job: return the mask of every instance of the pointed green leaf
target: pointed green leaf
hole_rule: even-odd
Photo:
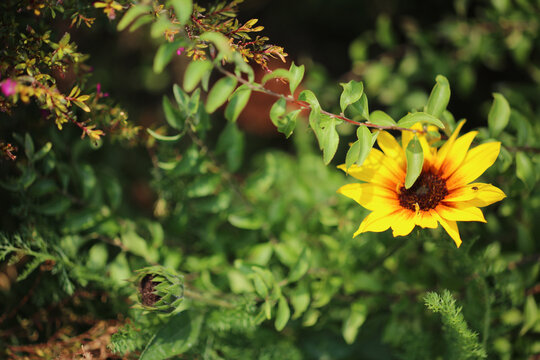
[[[530,159],[525,153],[521,152],[516,152],[516,174],[519,179],[522,180],[529,190],[533,189],[536,182],[536,174],[533,163]]]
[[[151,7],[146,5],[137,5],[133,6],[127,11],[119,22],[117,26],[117,31],[122,31],[128,27],[133,21],[136,18],[141,15],[145,13],[147,13],[151,11]]]
[[[28,159],[32,161],[33,160],[34,152],[34,144],[32,139],[28,133],[25,133],[24,150],[26,155]]]
[[[233,52],[229,44],[229,41],[227,37],[221,33],[217,32],[206,32],[200,35],[201,40],[210,42],[214,44],[219,53],[217,57],[218,60],[224,57],[229,58],[232,56]]]
[[[367,316],[367,308],[365,304],[356,302],[352,305],[350,312],[343,324],[342,330],[342,334],[347,344],[353,344],[357,336],[359,329],[365,321]]]
[[[278,126],[278,131],[284,134],[285,134],[286,138],[289,138],[292,134],[296,126],[297,122],[298,115],[300,114],[301,110],[302,109],[298,109],[287,114],[283,117],[281,122]]]
[[[183,38],[182,40],[171,42],[167,42],[161,45],[158,49],[154,57],[153,68],[154,73],[161,73],[167,64],[169,63],[179,47],[186,44]]]
[[[295,282],[302,278],[307,272],[309,270],[310,264],[309,258],[310,252],[308,248],[304,248],[298,259],[296,263],[292,269],[288,277],[290,282]]]
[[[239,130],[235,123],[229,122],[220,135],[217,143],[216,150],[216,154],[225,154],[227,167],[230,172],[236,172],[241,166],[243,161],[244,155],[245,138],[244,133]]]
[[[369,113],[368,100],[366,95],[365,93],[361,96],[360,100],[352,104],[351,104],[350,108],[353,114],[357,114],[361,116],[363,118],[369,121],[370,120]]]
[[[416,135],[409,143],[406,149],[407,171],[405,181],[405,188],[408,189],[411,187],[420,175],[422,170],[424,157],[423,156],[423,151],[419,140]]]
[[[297,288],[293,292],[290,297],[291,304],[294,310],[293,319],[299,318],[307,309],[309,305],[310,301],[310,296],[308,288],[305,284],[299,283]]]
[[[491,137],[497,137],[507,125],[509,121],[510,117],[511,110],[508,102],[502,94],[498,93],[493,94],[494,99],[488,115],[488,125]]]
[[[146,128],[147,132],[153,137],[158,140],[168,142],[173,142],[178,140],[181,138],[182,134],[180,133],[176,135],[172,136],[167,136],[159,134],[155,132],[149,128]]]
[[[450,87],[447,78],[441,75],[437,75],[436,80],[436,84],[433,88],[427,103],[425,111],[428,114],[432,115],[437,118],[441,118],[441,117],[449,102],[451,92],[450,91]]]
[[[64,213],[70,208],[71,202],[67,197],[58,196],[43,204],[41,204],[35,207],[35,210],[40,213],[46,215],[55,215]]]
[[[206,111],[211,114],[215,111],[222,105],[226,102],[229,96],[234,90],[237,84],[237,79],[227,76],[217,81],[210,91],[208,95],[205,107]]]
[[[339,136],[336,129],[337,122],[335,118],[326,116],[324,120],[324,124],[320,133],[321,135],[321,144],[323,152],[323,161],[327,166],[333,158],[337,150],[339,142]]]
[[[190,311],[184,311],[171,317],[164,319],[165,323],[161,327],[154,336],[151,337],[146,347],[140,356],[140,360],[149,360],[168,359],[185,352],[197,344],[197,342],[203,321],[203,315],[196,315]]]
[[[262,85],[266,84],[269,80],[279,78],[284,78],[288,80],[289,80],[290,76],[289,72],[287,69],[279,68],[270,73],[266,74],[263,78],[261,82]]]
[[[294,97],[294,91],[295,93],[296,89],[303,79],[305,70],[304,65],[298,66],[296,66],[293,61],[289,70],[289,85],[291,93]]]
[[[360,152],[358,158],[356,162],[358,166],[361,166],[369,154],[374,143],[373,136],[371,132],[367,126],[360,126],[357,130],[357,136],[360,143]]]
[[[182,131],[185,125],[186,117],[177,109],[173,106],[167,96],[163,96],[162,104],[166,120],[171,127],[177,130]]]
[[[173,84],[173,93],[178,106],[180,110],[188,113],[191,111],[188,111],[188,106],[190,99],[189,95],[182,90],[177,84]]]
[[[344,113],[346,108],[350,105],[358,101],[362,97],[364,88],[363,83],[352,80],[347,83],[339,83],[343,88],[340,98],[340,105],[342,113]]]
[[[290,316],[290,309],[286,299],[282,296],[279,299],[278,303],[278,307],[276,315],[275,324],[275,328],[277,331],[281,331],[286,325],[289,320]]]
[[[192,0],[169,0],[169,3],[173,6],[176,16],[178,20],[181,25],[186,25],[189,21],[192,15],[193,9],[193,5]]]
[[[410,113],[401,118],[398,122],[397,125],[401,127],[408,128],[419,122],[431,124],[436,126],[444,130],[444,124],[438,119],[432,115],[428,114],[424,112],[417,112],[415,113]]]
[[[374,123],[372,124],[383,126],[395,126],[397,125],[395,121],[387,114],[383,111],[377,110],[370,114],[369,122]]]
[[[192,61],[187,67],[185,72],[184,77],[183,87],[186,92],[190,92],[195,89],[205,74],[209,73],[213,67],[212,63],[207,60],[200,60],[196,61]]]
[[[246,84],[244,84],[236,89],[234,93],[230,96],[228,105],[225,110],[225,115],[226,119],[232,122],[236,122],[236,121],[248,102],[252,91]]]

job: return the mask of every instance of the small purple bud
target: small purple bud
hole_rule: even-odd
[[[0,85],[2,93],[6,96],[10,96],[16,93],[16,87],[17,83],[11,79],[6,79],[8,80],[3,81]]]
[[[97,88],[97,92],[98,94],[101,93],[101,84],[99,83],[97,83],[96,88]]]
[[[177,55],[181,55],[182,53],[185,49],[184,47],[179,47],[177,50]]]

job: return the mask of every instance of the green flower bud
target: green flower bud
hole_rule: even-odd
[[[139,302],[135,307],[150,311],[155,311],[165,313],[173,313],[180,305],[184,296],[184,287],[183,276],[172,270],[159,266],[152,266],[137,270],[135,281],[138,287],[138,294]]]

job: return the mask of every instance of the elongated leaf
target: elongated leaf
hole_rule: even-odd
[[[147,132],[153,137],[158,140],[168,142],[172,142],[176,141],[180,139],[182,135],[182,133],[172,136],[167,136],[159,134],[148,128],[147,127]]]
[[[67,198],[62,196],[59,196],[54,198],[50,201],[46,203],[36,206],[36,211],[42,214],[49,215],[54,215],[61,214],[67,211],[71,205],[71,201]]]
[[[192,315],[189,311],[184,311],[167,319],[167,321],[150,340],[140,357],[141,360],[159,360],[171,358],[176,355],[184,353],[196,344],[198,339],[203,319],[203,315]]]
[[[219,53],[216,59],[221,59],[224,57],[229,58],[232,56],[233,52],[229,45],[228,38],[224,35],[220,33],[216,32],[206,32],[200,35],[200,40],[208,41],[214,44]]]
[[[366,94],[365,93],[359,98],[361,99],[355,102],[356,103],[351,104],[350,108],[354,114],[358,114],[359,115],[363,118],[369,121],[370,119],[368,101]]]
[[[205,108],[208,113],[212,113],[218,109],[222,105],[226,102],[229,96],[234,90],[237,84],[237,80],[231,77],[226,76],[217,81],[210,91],[208,95],[206,103]]]
[[[290,309],[286,299],[282,296],[279,299],[278,303],[278,307],[276,315],[275,323],[275,327],[277,331],[281,331],[286,325],[290,318]]]
[[[284,78],[288,80],[290,79],[290,75],[288,70],[281,68],[279,68],[265,75],[262,80],[261,83],[263,85],[267,82],[272,79],[280,78]]]
[[[374,124],[382,126],[394,126],[398,125],[396,123],[389,115],[382,111],[378,110],[374,111],[370,115],[369,121]]]
[[[278,126],[278,131],[282,133],[288,138],[291,136],[296,126],[297,122],[298,115],[300,114],[301,110],[302,109],[298,109],[287,114],[283,117],[281,122]]]
[[[243,161],[244,155],[245,137],[243,132],[239,130],[235,123],[229,122],[223,131],[220,135],[216,148],[216,153],[226,155],[226,162],[228,170],[235,173],[241,166]]]
[[[289,87],[292,95],[294,96],[294,93],[301,82],[304,76],[304,74],[305,70],[304,65],[298,66],[296,66],[293,61],[289,70]]]
[[[193,5],[192,0],[169,0],[174,9],[177,18],[180,24],[184,25],[188,23],[192,15],[193,9]]]
[[[158,49],[155,55],[153,65],[153,71],[156,73],[161,73],[165,67],[171,60],[173,56],[176,52],[178,48],[185,44],[185,40],[179,40],[181,41],[167,42],[161,45]]]
[[[354,303],[351,307],[350,313],[344,322],[342,330],[342,334],[347,344],[351,344],[355,341],[358,331],[361,326],[365,321],[367,316],[367,308],[365,304],[361,303]]]
[[[450,87],[447,78],[441,75],[436,76],[436,84],[433,88],[427,103],[425,112],[437,118],[441,118],[441,117],[449,102],[451,92],[450,91]]]
[[[358,166],[362,165],[365,160],[369,154],[374,143],[373,136],[371,132],[368,127],[364,126],[360,126],[357,130],[358,143],[360,141],[360,152],[358,158],[356,162]]]
[[[334,117],[326,117],[325,125],[322,127],[321,136],[321,142],[323,153],[323,161],[327,166],[333,158],[337,150],[339,142],[339,136],[336,129],[337,121]]]
[[[136,5],[132,7],[127,11],[119,22],[117,26],[117,31],[121,31],[127,28],[133,21],[134,19],[143,14],[151,11],[151,7],[146,5]]]
[[[529,190],[533,189],[536,182],[536,174],[533,163],[525,153],[521,152],[516,152],[516,174],[519,179],[522,180]]]
[[[416,135],[409,143],[406,149],[407,171],[405,181],[405,188],[408,189],[413,185],[421,173],[424,159],[423,155],[423,151],[419,140]]]
[[[244,84],[236,89],[234,93],[230,96],[228,104],[225,111],[225,115],[226,119],[232,122],[236,122],[239,116],[247,104],[249,100],[252,90],[248,86]]]
[[[297,281],[305,275],[309,269],[310,265],[309,258],[310,252],[308,248],[304,248],[298,259],[296,263],[292,269],[288,277],[290,282]]]
[[[167,96],[163,96],[162,104],[166,120],[171,127],[177,130],[182,131],[184,128],[186,117],[177,109],[173,106]]]
[[[213,66],[211,62],[207,60],[201,60],[197,61],[194,61],[189,64],[186,69],[184,77],[183,87],[186,92],[191,92],[199,83],[205,74],[209,73]]]
[[[190,99],[189,95],[184,92],[177,84],[173,84],[173,93],[178,106],[180,110],[185,112],[186,113],[191,113],[188,109],[188,105],[190,101]]]
[[[494,99],[488,115],[488,125],[491,137],[497,137],[504,129],[508,124],[510,117],[511,110],[508,102],[501,93],[494,93],[493,95]]]
[[[438,119],[432,115],[428,114],[424,112],[417,112],[415,113],[410,113],[405,116],[398,121],[397,125],[405,128],[409,128],[418,122],[427,123],[434,125],[444,130],[444,124]]]
[[[345,113],[345,109],[350,105],[358,101],[362,97],[364,88],[363,83],[352,80],[347,83],[342,83],[340,84],[343,88],[340,98],[340,103],[341,111]]]

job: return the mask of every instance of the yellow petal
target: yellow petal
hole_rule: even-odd
[[[439,204],[436,208],[436,212],[442,217],[448,220],[455,221],[471,221],[486,222],[482,212],[479,208],[475,207],[462,207],[458,206],[454,207],[447,206],[443,204]]]
[[[484,207],[500,201],[506,197],[503,191],[493,185],[484,183],[471,183],[471,184],[458,188],[450,193],[444,200],[446,202],[460,202],[467,206]]]
[[[436,170],[440,169],[451,148],[453,147],[454,142],[455,142],[458,135],[465,122],[466,121],[461,121],[457,126],[456,128],[450,137],[441,147],[437,153],[437,158],[435,159],[434,166]]]
[[[380,131],[377,138],[377,142],[379,146],[385,154],[389,157],[393,158],[400,167],[404,169],[406,168],[406,161],[404,152],[400,145],[397,141],[392,135],[385,131]]]
[[[453,240],[458,248],[459,248],[462,242],[461,238],[460,238],[458,226],[456,221],[453,221],[444,219],[435,212],[434,215],[442,226],[450,236]]]
[[[395,189],[397,183],[404,180],[404,175],[394,173],[399,169],[393,160],[387,157],[380,151],[372,148],[370,153],[362,165],[363,166],[352,165],[348,170],[344,164],[338,166],[338,168],[344,171],[350,175],[360,180],[367,182],[375,183],[393,190]],[[390,171],[389,167],[393,169],[394,171]]]
[[[419,211],[415,216],[415,224],[422,227],[423,228],[437,228],[438,225],[437,220],[433,215],[433,210],[429,210],[431,211]]]
[[[478,132],[476,131],[472,131],[458,138],[450,149],[440,169],[440,174],[442,178],[447,178],[458,169],[465,159],[470,146],[474,138]]]
[[[388,219],[391,225],[393,232],[393,237],[399,236],[403,236],[407,235],[412,231],[415,226],[414,212],[407,210],[401,210],[391,215]]]
[[[387,219],[390,213],[386,212],[381,211],[377,212],[372,212],[363,220],[358,229],[354,234],[353,237],[355,237],[360,234],[366,232],[381,232],[386,230],[390,227],[390,223]]]
[[[387,188],[370,183],[353,183],[342,186],[337,192],[340,193],[354,200],[367,209],[372,211],[383,210],[381,211],[390,210],[395,210],[399,208],[399,201],[395,192],[391,191]]]
[[[493,142],[482,144],[470,150],[467,154],[463,162],[460,166],[447,180],[447,188],[450,190],[463,186],[477,179],[488,168],[494,163],[498,156],[500,149],[500,142]]]

